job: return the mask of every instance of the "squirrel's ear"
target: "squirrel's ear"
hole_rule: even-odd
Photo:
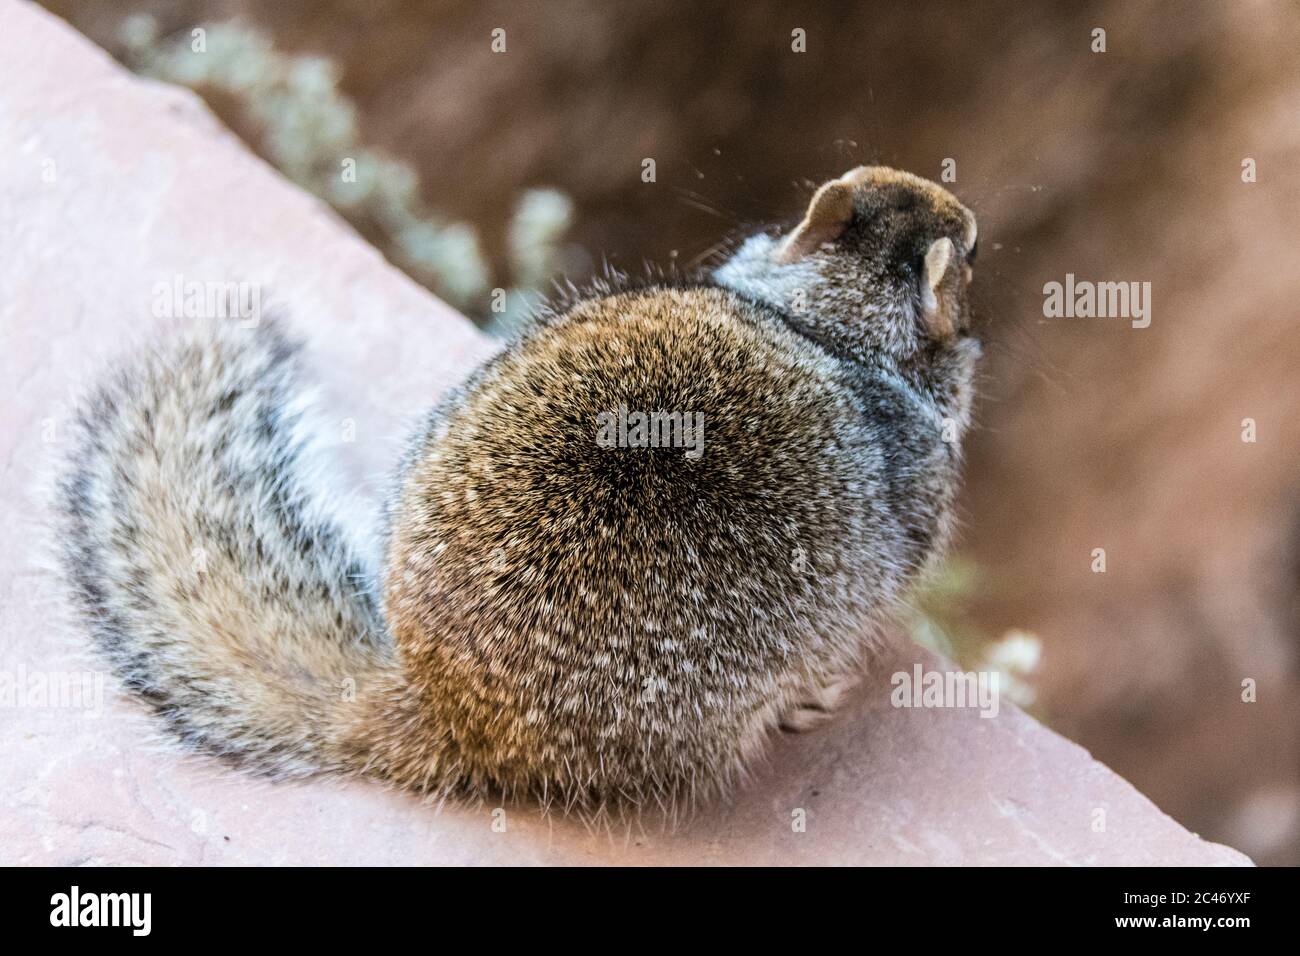
[[[803,220],[784,242],[778,253],[778,261],[788,263],[796,261],[816,250],[821,244],[837,240],[850,223],[853,213],[854,184],[843,179],[829,181],[822,185],[814,195]]]
[[[922,321],[930,337],[940,341],[948,339],[955,333],[959,310],[957,282],[958,264],[954,246],[950,238],[944,237],[932,243],[925,256],[921,285]]]

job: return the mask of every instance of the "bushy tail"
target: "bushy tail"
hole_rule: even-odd
[[[184,742],[265,774],[292,775],[353,768],[363,757],[349,741],[358,719],[357,688],[369,696],[395,673],[397,664],[373,594],[373,572],[312,492],[312,444],[304,426],[306,410],[297,351],[272,323],[251,329],[213,322],[119,372],[85,403],[74,429],[71,456],[59,486],[64,568],[101,649],[127,685],[158,712]]]

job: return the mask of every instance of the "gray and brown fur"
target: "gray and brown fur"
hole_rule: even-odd
[[[98,643],[127,683],[186,742],[264,774],[365,773],[426,795],[480,797],[504,794],[581,807],[708,798],[736,784],[777,726],[803,727],[857,671],[864,652],[916,576],[947,541],[978,346],[968,335],[967,286],[975,220],[951,195],[927,181],[878,167],[855,170],[819,189],[802,223],[786,237],[753,236],[712,276],[594,292],[552,311],[442,403],[410,445],[387,508],[383,568],[371,569],[315,488],[300,355],[277,328],[204,327],[120,372],[87,401],[61,491],[66,570]],[[698,413],[705,419],[703,456],[692,458],[680,448],[608,448],[597,443],[597,415],[620,408]]]

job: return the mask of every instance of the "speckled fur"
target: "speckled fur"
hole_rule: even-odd
[[[920,320],[920,262],[932,240],[948,235],[966,257],[974,220],[945,191],[908,175],[877,170],[857,181],[853,220],[839,237],[793,263],[776,262],[777,238],[755,236],[712,276],[592,292],[554,309],[440,405],[408,447],[386,509],[383,569],[373,570],[312,488],[300,357],[274,323],[255,331],[210,325],[127,367],[87,401],[61,492],[66,571],[98,642],[124,679],[186,742],[263,774],[365,773],[430,796],[511,795],[586,809],[624,802],[675,805],[716,795],[738,782],[777,726],[806,727],[808,710],[829,707],[915,576],[948,539],[977,345],[966,334],[964,285],[948,289],[961,309],[960,335],[934,341]],[[596,443],[596,415],[619,407],[703,413],[704,455],[693,460],[679,448],[605,448]],[[957,440],[940,439],[945,418]]]

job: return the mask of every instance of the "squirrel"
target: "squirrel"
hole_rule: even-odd
[[[735,788],[778,728],[799,731],[826,719],[917,577],[949,541],[979,345],[971,333],[968,294],[977,237],[975,216],[943,187],[905,172],[862,166],[820,186],[794,229],[753,234],[716,268],[689,277],[607,280],[565,294],[434,408],[407,446],[384,509],[382,567],[376,567],[318,491],[321,464],[310,430],[310,376],[301,349],[278,323],[203,322],[123,365],[81,404],[57,491],[63,571],[97,646],[123,681],[184,744],[262,776],[365,775],[433,799],[515,798],[582,808],[716,799]],[[664,431],[689,422],[690,443],[645,441],[647,419]]]

